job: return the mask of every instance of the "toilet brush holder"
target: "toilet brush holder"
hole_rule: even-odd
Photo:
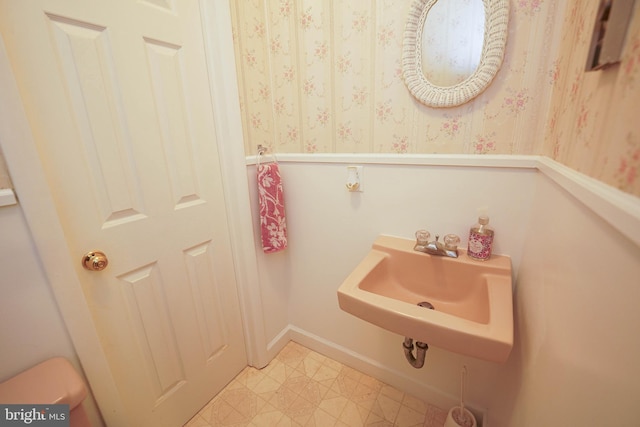
[[[455,406],[449,410],[444,426],[445,427],[477,427],[477,422],[475,416],[467,409],[459,406]]]
[[[444,426],[445,427],[477,427],[477,422],[474,415],[469,410],[465,408],[464,399],[466,384],[467,370],[466,365],[463,365],[461,372],[460,405],[454,407],[449,410]]]

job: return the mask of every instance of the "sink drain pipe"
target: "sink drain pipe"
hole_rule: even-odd
[[[423,367],[425,360],[426,351],[428,350],[428,344],[422,342],[416,341],[415,343],[416,351],[416,355],[414,358],[413,351],[414,347],[412,338],[405,337],[403,344],[404,353],[407,360],[414,368],[418,369]]]

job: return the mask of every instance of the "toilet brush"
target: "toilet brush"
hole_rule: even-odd
[[[469,410],[465,408],[464,401],[464,397],[466,386],[467,367],[464,364],[461,373],[460,406],[452,408],[451,409],[448,414],[444,427],[476,427],[477,423],[475,417]]]

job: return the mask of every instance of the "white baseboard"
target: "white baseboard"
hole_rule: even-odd
[[[4,206],[8,206],[17,204],[17,202],[14,191],[11,189],[0,189],[0,207]]]

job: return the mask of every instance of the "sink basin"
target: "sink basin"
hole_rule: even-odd
[[[461,354],[499,363],[506,361],[513,346],[513,315],[511,261],[508,256],[493,256],[487,261],[475,261],[468,257],[465,249],[459,249],[459,258],[434,256],[413,250],[416,241],[395,237],[382,235],[377,238],[369,252],[345,280],[338,290],[338,299],[341,309],[361,319],[406,337]],[[433,309],[417,305],[424,302],[430,303]]]

